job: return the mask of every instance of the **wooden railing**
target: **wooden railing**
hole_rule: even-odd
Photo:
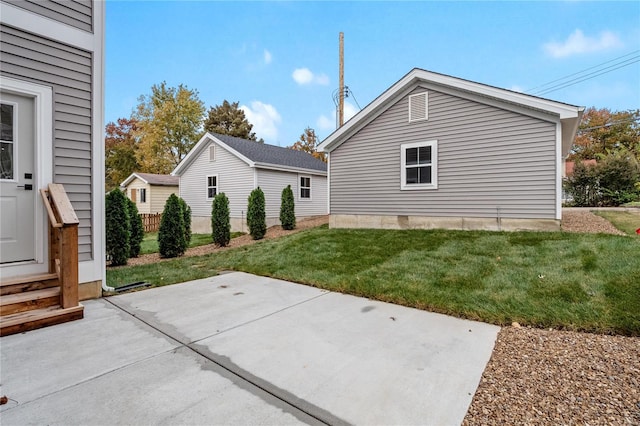
[[[48,188],[40,190],[48,214],[49,232],[49,273],[57,273],[60,284],[60,304],[62,308],[68,308],[78,306],[79,302],[78,289],[78,227],[79,221],[62,184],[48,184]]]

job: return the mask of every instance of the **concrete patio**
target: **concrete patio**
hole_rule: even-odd
[[[84,320],[1,338],[1,390],[10,402],[0,407],[0,420],[3,425],[22,424],[360,424],[461,424],[491,354],[499,327],[327,291],[288,282],[241,273],[229,273],[210,278],[86,302]]]

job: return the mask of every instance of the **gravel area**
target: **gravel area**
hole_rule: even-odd
[[[500,332],[491,358],[485,370],[475,396],[462,425],[518,424],[589,425],[640,425],[640,337],[613,336],[565,331],[526,328],[517,326],[503,328]]]
[[[619,235],[625,235],[624,233],[613,226],[610,222],[603,218],[594,214],[587,210],[571,210],[563,209],[562,222],[561,226],[563,231],[567,232],[590,233],[605,233]]]
[[[297,221],[295,230],[285,230],[280,226],[275,226],[268,228],[267,232],[263,240],[271,239],[295,233],[307,229],[319,226],[328,223],[328,216],[319,216]],[[253,244],[261,240],[255,241],[250,235],[246,234],[232,239],[227,247],[219,247],[214,244],[209,244],[188,249],[184,256],[198,256],[237,247]],[[144,254],[136,258],[129,258],[126,266],[133,266],[160,262],[173,259],[162,259],[158,253]],[[113,269],[125,267],[125,266],[116,267],[112,267],[107,264],[107,269]]]

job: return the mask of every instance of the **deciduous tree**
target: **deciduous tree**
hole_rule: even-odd
[[[598,109],[591,107],[584,112],[574,144],[569,159],[574,160],[595,159],[621,149],[626,149],[634,155],[640,161],[640,110],[618,111],[613,112],[609,109],[605,108]]]
[[[197,90],[191,90],[181,84],[176,88],[167,86],[166,81],[152,87],[150,95],[141,95],[134,117],[138,122],[136,133],[139,139],[139,144],[136,157],[141,169],[149,173],[155,173],[166,174],[172,171],[197,142],[202,131],[202,126],[205,109],[204,104],[199,98]]]
[[[326,154],[322,152],[317,152],[317,146],[319,142],[315,133],[314,129],[308,127],[304,129],[304,133],[300,137],[298,141],[293,144],[290,148],[295,150],[307,152],[316,158],[326,162]]]
[[[136,128],[136,119],[118,118],[117,123],[109,122],[105,128],[105,189],[108,191],[118,187],[132,172],[139,171],[139,167],[136,156],[137,141],[134,135]]]
[[[252,131],[253,125],[248,120],[243,110],[239,108],[239,102],[230,103],[225,99],[222,104],[210,107],[207,117],[204,123],[204,127],[205,131],[237,137],[262,143],[264,142],[262,139],[258,140],[255,133]]]

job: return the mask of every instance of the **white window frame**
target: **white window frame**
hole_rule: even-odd
[[[298,175],[298,200],[301,201],[305,202],[312,201],[312,176],[308,175]],[[303,178],[305,178],[309,179],[309,186],[307,187],[303,187],[301,182]],[[308,189],[309,191],[309,197],[302,197],[302,189]]]
[[[437,146],[438,144],[437,140],[432,140],[428,141],[403,144],[400,146],[401,151],[401,167],[400,171],[401,177],[401,190],[433,190],[438,188],[437,175],[438,177],[438,168],[437,164],[438,152]],[[407,167],[406,162],[406,153],[407,149],[425,147],[430,146],[432,151],[431,166],[431,183],[427,184],[407,184],[406,179],[406,171]],[[411,167],[416,167],[412,165]]]
[[[218,176],[219,175],[216,174],[212,175],[207,175],[206,178],[206,199],[209,200],[213,200],[213,199],[219,192],[218,187],[219,189],[219,183]],[[209,186],[209,180],[210,176],[215,178],[215,185],[213,186]],[[214,197],[209,197],[209,189],[211,188],[215,188],[215,193]]]

